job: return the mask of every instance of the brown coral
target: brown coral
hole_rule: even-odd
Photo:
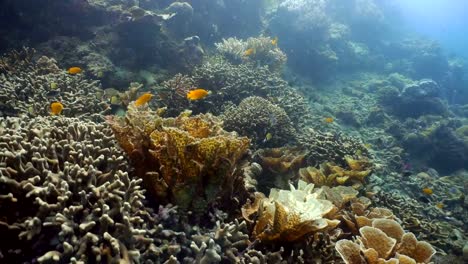
[[[219,199],[229,199],[233,196],[242,197],[243,185],[243,178],[237,169],[241,159],[249,147],[249,138],[239,137],[234,133],[228,133],[221,128],[219,119],[209,114],[193,116],[186,112],[175,118],[162,118],[157,113],[146,108],[142,109],[130,106],[126,118],[111,118],[109,121],[121,146],[130,156],[139,174],[160,202],[172,202],[185,209],[191,208],[196,211],[200,211]]]
[[[356,188],[360,188],[366,176],[367,176],[372,172],[371,167],[371,163],[366,160],[356,160],[346,155],[345,159],[349,169],[346,169],[335,164],[330,162],[322,163],[319,169],[312,167],[301,168],[299,171],[299,175],[301,179],[310,183],[314,183],[318,186],[324,186],[351,185]]]

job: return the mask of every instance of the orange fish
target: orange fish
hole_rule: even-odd
[[[54,115],[60,115],[64,108],[63,104],[59,102],[53,102],[53,104],[52,102],[50,106],[51,114]]]
[[[327,123],[333,123],[334,122],[334,118],[332,117],[328,117],[323,120]]]
[[[272,45],[276,46],[278,42],[278,37],[275,37],[275,38],[271,40]]]
[[[142,95],[134,102],[135,106],[137,106],[138,107],[143,105],[150,101],[153,96],[151,93],[145,93]]]
[[[74,75],[82,72],[82,69],[79,67],[73,67],[69,68],[67,72],[72,75]]]
[[[210,92],[204,89],[200,89],[202,88],[198,89],[192,90],[187,93],[187,98],[190,100],[199,100],[205,98]]]
[[[423,187],[422,192],[427,195],[432,195],[433,194],[433,190],[430,188],[424,188]]]
[[[255,53],[255,50],[252,48],[247,49],[244,53],[244,56],[249,56]]]

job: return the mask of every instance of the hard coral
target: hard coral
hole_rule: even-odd
[[[364,226],[359,230],[360,234],[356,242],[344,239],[336,242],[336,248],[346,264],[357,264],[365,262],[370,263],[382,263],[390,261],[394,263],[428,263],[436,251],[432,247],[429,243],[422,241],[417,241],[413,233],[405,233],[400,225],[396,221],[388,219],[376,219],[372,222],[372,226]],[[364,259],[361,255],[361,252],[364,256]]]
[[[335,228],[340,222],[337,220],[330,220],[325,218],[325,215],[335,210],[334,206],[330,201],[317,198],[318,194],[313,192],[313,184],[308,184],[300,180],[297,189],[291,185],[291,190],[288,191],[284,190],[272,189],[269,198],[256,197],[261,201],[255,203],[258,207],[258,217],[253,231],[253,235],[262,242],[285,241],[296,241],[302,239],[307,235],[322,230]],[[248,205],[244,210],[249,210]]]
[[[223,130],[218,119],[210,114],[193,116],[186,112],[175,118],[162,118],[154,111],[144,108],[137,108],[131,105],[125,118],[110,117],[109,121],[120,144],[127,153],[137,169],[137,173],[142,177],[148,187],[158,199],[158,202],[172,202],[184,209],[191,209],[200,212],[219,200],[231,199],[236,193],[237,198],[242,198],[244,180],[237,170],[241,160],[246,153],[249,146],[249,139]]]
[[[225,111],[222,118],[224,122],[224,128],[228,130],[233,130],[237,132],[241,135],[249,137],[257,145],[274,147],[278,147],[287,143],[295,140],[295,131],[289,118],[285,111],[280,107],[263,98],[255,96],[251,96],[241,101],[239,106],[230,108]]]
[[[0,231],[2,238],[0,245],[0,263],[27,263],[36,262],[43,263],[92,263],[130,261],[136,261],[152,241],[149,235],[150,224],[149,211],[143,206],[144,193],[140,185],[141,180],[130,178],[127,171],[131,171],[122,151],[117,147],[109,127],[105,125],[71,118],[55,117],[37,117],[32,119],[22,118],[14,118],[0,119],[0,190],[4,195],[0,195]]]
[[[61,102],[64,106],[63,115],[75,117],[82,116],[90,116],[97,119],[109,109],[105,102],[102,102],[96,95],[101,91],[98,81],[91,81],[86,79],[80,75],[68,75],[65,70],[59,69],[54,59],[43,56],[38,59],[34,58],[35,50],[24,48],[23,50],[11,52],[0,59],[0,70],[3,74],[0,75],[0,111],[9,116],[24,114],[31,116],[45,116],[50,115],[50,103],[57,101]]]

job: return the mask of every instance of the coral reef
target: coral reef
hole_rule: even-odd
[[[32,49],[24,48],[23,50],[10,52],[0,59],[1,68],[0,83],[0,96],[1,100],[0,107],[1,115],[15,116],[23,114],[30,116],[45,116],[50,115],[50,104],[55,101],[61,102],[64,106],[63,115],[71,117],[78,117],[98,119],[111,108],[97,96],[101,90],[98,81],[91,81],[86,79],[80,75],[69,75],[66,71],[59,68],[55,60],[43,56],[38,59],[34,58],[35,51]]]
[[[140,186],[141,180],[131,179],[127,172],[131,171],[122,151],[117,147],[109,127],[89,121],[60,117],[37,117],[32,119],[20,118],[12,118],[2,119],[0,123],[0,188],[5,195],[0,196],[1,228],[3,237],[0,249],[2,262],[15,263],[37,261],[41,263],[56,262],[112,262],[122,260],[134,262],[151,242],[148,226],[151,222],[149,216],[150,210],[143,206],[144,192]]]
[[[158,198],[157,202],[162,203],[172,202],[183,209],[190,209],[196,212],[204,212],[207,207],[217,203],[221,206],[231,199],[236,199],[240,201],[245,194],[244,180],[238,169],[239,165],[249,146],[249,139],[223,130],[218,119],[209,114],[192,116],[187,111],[175,118],[161,118],[157,112],[146,108],[141,109],[130,105],[126,116],[121,118],[111,117],[108,121],[115,133],[117,140],[132,161],[138,175],[143,178],[148,189]]]
[[[336,242],[336,248],[346,263],[354,264],[355,263],[379,263],[391,260],[396,263],[404,262],[407,263],[428,263],[436,252],[429,243],[422,241],[418,241],[412,233],[405,233],[401,226],[396,221],[389,219],[376,219],[372,221],[372,226],[366,226],[359,228],[360,236],[356,237],[356,243],[346,239]]]
[[[261,97],[252,96],[242,100],[237,107],[228,108],[223,114],[222,118],[223,122],[223,128],[229,131],[232,130],[238,132],[240,135],[249,137],[255,145],[265,147],[278,147],[295,141],[295,136],[296,132],[287,114],[280,106],[276,105]]]

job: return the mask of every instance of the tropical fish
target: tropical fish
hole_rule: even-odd
[[[50,83],[50,87],[52,90],[56,90],[58,88],[58,84],[56,82],[52,82]]]
[[[249,56],[255,53],[255,50],[252,48],[247,49],[244,53],[244,56]]]
[[[82,69],[79,67],[70,67],[67,72],[72,75],[74,75],[82,72]]]
[[[149,102],[153,96],[151,93],[145,93],[139,97],[134,103],[137,107],[141,106]]]
[[[436,204],[436,207],[440,209],[442,209],[446,206],[441,202],[440,202]]]
[[[334,122],[334,118],[332,117],[328,117],[323,120],[327,123],[333,123]]]
[[[53,104],[52,102],[50,106],[51,114],[54,115],[60,115],[64,108],[63,104],[59,102],[53,102]]]
[[[433,194],[433,190],[430,188],[424,188],[423,187],[422,192],[427,195],[432,195]]]
[[[278,42],[278,37],[275,37],[275,38],[271,40],[272,45],[275,45],[276,46]]]
[[[265,143],[269,141],[273,137],[272,133],[268,132],[265,136],[264,141],[263,139],[263,143]]]
[[[190,100],[199,100],[205,98],[210,92],[204,89],[201,88],[199,89],[192,90],[187,93],[187,98]]]

